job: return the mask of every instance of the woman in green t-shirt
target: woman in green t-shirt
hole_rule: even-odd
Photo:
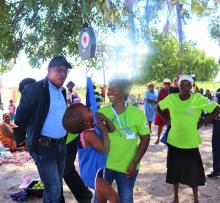
[[[166,182],[174,185],[174,202],[179,202],[178,197],[178,191],[179,183],[185,184],[191,187],[193,191],[194,199],[195,203],[199,202],[198,197],[198,186],[201,186],[205,184],[205,177],[203,165],[198,147],[201,142],[198,130],[201,126],[209,121],[217,115],[220,111],[220,107],[214,102],[210,101],[199,93],[193,94],[191,92],[192,87],[193,83],[193,79],[187,75],[182,75],[179,80],[179,85],[180,93],[171,94],[159,103],[157,107],[157,110],[160,116],[165,120],[167,124],[171,126],[168,136],[167,141],[168,148],[167,167],[167,173]],[[210,113],[206,118],[207,119],[201,120],[200,117],[203,110]],[[168,119],[163,113],[163,109],[168,109],[170,114],[170,122]]]
[[[108,92],[107,94],[111,103],[111,104],[100,109],[100,112],[104,114],[108,119],[112,121],[116,129],[113,133],[109,133],[110,145],[110,150],[108,156],[105,173],[105,177],[107,181],[111,184],[115,179],[117,186],[118,192],[120,200],[120,203],[133,203],[133,190],[138,171],[140,161],[145,153],[148,147],[150,139],[150,133],[149,129],[146,125],[147,120],[142,110],[126,102],[131,88],[131,82],[126,79],[115,79],[110,82]]]

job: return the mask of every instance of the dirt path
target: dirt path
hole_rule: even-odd
[[[136,182],[134,196],[135,203],[166,203],[172,201],[172,190],[171,186],[165,183],[166,169],[166,156],[167,150],[166,146],[162,144],[156,145],[154,143],[156,139],[156,132],[153,128],[153,132],[150,146],[142,161],[140,169],[139,175]],[[27,175],[33,177],[37,177],[38,175],[35,165],[33,163],[26,166],[17,166],[10,164],[4,164],[0,166],[0,189],[1,187],[0,202],[3,203],[9,203],[14,202],[10,200],[9,194],[16,191],[21,179],[22,175]],[[200,188],[200,197],[201,203],[220,203],[220,179],[217,178],[213,179],[207,179],[206,185]],[[199,147],[201,152],[206,174],[212,170],[211,138],[211,132],[212,126],[211,126],[201,128],[201,135],[203,140],[203,144]],[[180,203],[188,203],[192,202],[192,194],[191,189],[185,186],[181,185],[180,188]],[[66,203],[72,203],[76,202],[74,198],[68,189],[65,184],[64,191]],[[35,198],[28,201],[28,202],[33,203],[39,203],[43,201]]]

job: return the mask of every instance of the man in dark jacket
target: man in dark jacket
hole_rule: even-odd
[[[67,106],[66,101],[66,95],[65,90],[62,86],[66,79],[68,73],[71,66],[63,56],[55,56],[50,62],[48,66],[48,74],[46,78],[34,84],[30,85],[23,90],[20,102],[15,117],[15,123],[21,130],[26,131],[27,135],[26,143],[29,149],[29,151],[36,164],[42,181],[43,181],[45,188],[43,200],[44,203],[61,203],[62,178],[64,173],[66,149],[64,137],[65,137],[67,133],[62,124],[62,118]]]
[[[206,175],[210,178],[211,178],[215,177],[220,176],[220,115],[218,115],[216,119],[213,122],[212,142],[212,146],[213,162],[213,170],[210,174]],[[220,87],[216,92],[216,101],[220,106]]]

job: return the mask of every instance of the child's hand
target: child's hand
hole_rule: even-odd
[[[114,132],[115,131],[115,127],[112,121],[107,118],[104,114],[97,112],[95,116],[98,121],[99,119],[99,122],[103,122],[101,123],[105,124],[106,128],[108,131],[109,132]]]
[[[97,123],[96,126],[97,127],[103,132],[107,132],[107,128],[106,127],[102,121],[99,121],[98,125]]]
[[[99,121],[104,122],[102,121],[107,122],[108,118],[103,114],[99,112],[98,111],[95,115],[95,116]]]

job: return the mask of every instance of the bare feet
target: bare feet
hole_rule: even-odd
[[[158,140],[154,143],[157,144],[161,143],[160,142],[160,140]]]

